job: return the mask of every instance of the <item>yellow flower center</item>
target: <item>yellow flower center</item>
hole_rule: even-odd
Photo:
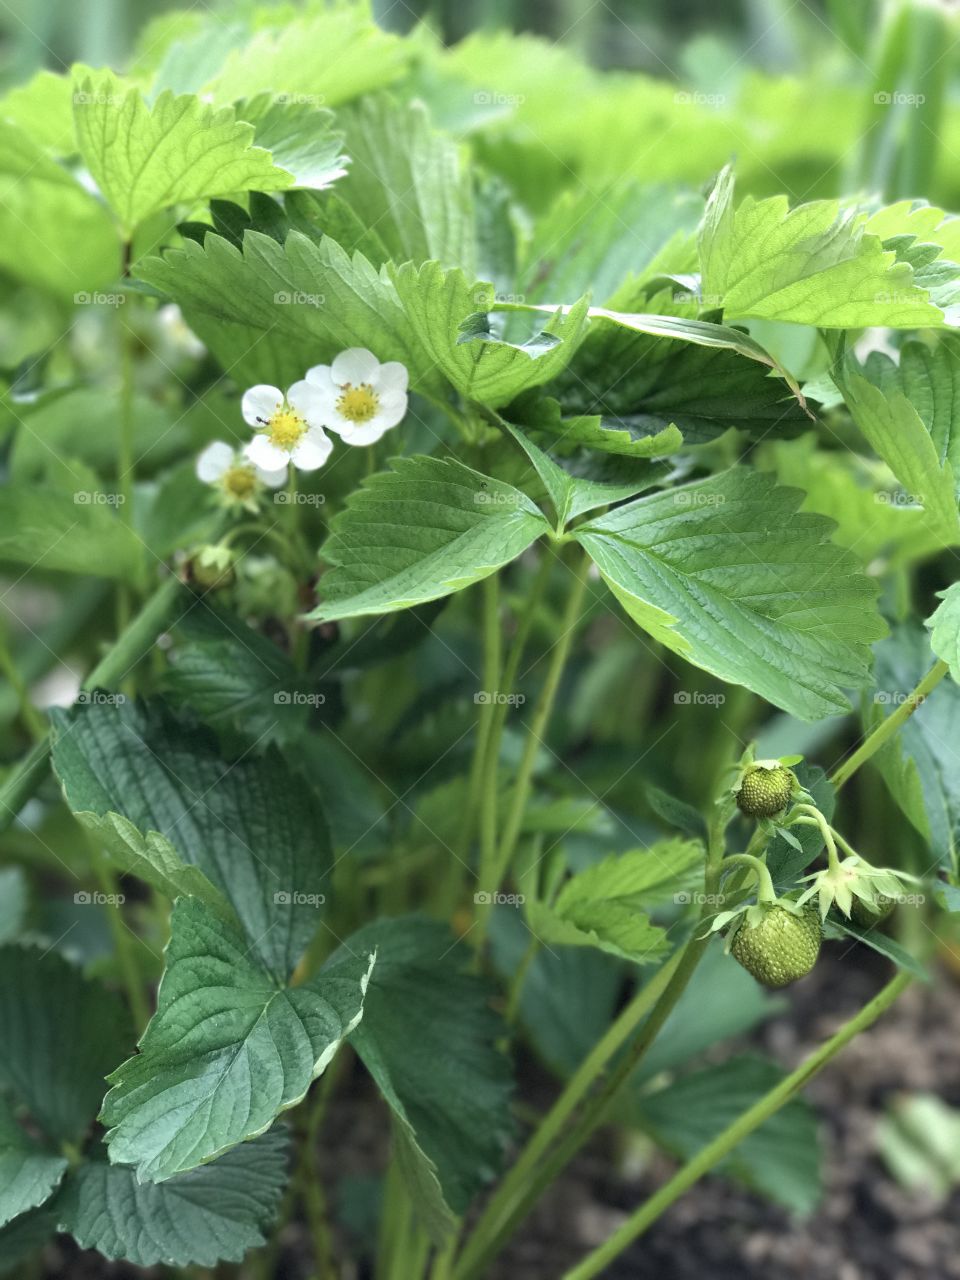
[[[221,482],[224,490],[228,496],[241,502],[248,500],[255,492],[257,484],[257,478],[254,468],[240,464],[230,467],[224,474]]]
[[[370,385],[365,383],[354,386],[348,383],[341,388],[341,394],[337,401],[336,407],[341,416],[356,424],[367,422],[375,415],[379,404],[379,398]]]
[[[272,415],[267,425],[267,434],[272,444],[286,450],[292,450],[300,440],[307,430],[307,424],[303,418],[291,408],[281,408]]]

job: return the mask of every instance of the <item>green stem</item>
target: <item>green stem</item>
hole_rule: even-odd
[[[177,578],[171,575],[158,588],[118,638],[110,650],[96,666],[82,686],[86,690],[115,687],[149,650],[166,624],[182,586]],[[50,751],[49,733],[38,741],[0,788],[0,832],[9,827],[26,802],[34,793],[46,776]]]
[[[491,869],[490,893],[497,891],[507,873],[515,851],[531,789],[537,754],[542,745],[583,607],[590,558],[584,553],[574,573],[574,582],[560,624],[560,637],[552,649],[546,678],[531,719],[501,842]],[[481,933],[485,926],[485,917],[478,922]]]
[[[498,705],[502,658],[502,643],[499,610],[500,599],[498,574],[493,574],[483,581],[484,611],[484,679],[486,700],[482,707],[483,735],[485,747],[481,770],[480,811],[481,848],[477,887],[488,895],[492,895],[498,886],[493,881],[496,863],[497,817],[497,796],[499,752],[493,750],[492,733]],[[489,897],[477,915],[482,915],[489,911]]]
[[[760,903],[776,903],[777,897],[771,875],[765,863],[760,858],[746,853],[731,856],[724,859],[721,869],[725,870],[735,865],[747,867],[756,875],[758,888],[757,898]]]
[[[912,981],[911,974],[900,973],[836,1033],[773,1089],[734,1121],[685,1165],[653,1196],[637,1209],[610,1238],[564,1275],[563,1280],[589,1280],[598,1275],[672,1205],[682,1194],[719,1163],[741,1142],[792,1099],[833,1057],[861,1032],[874,1023]]]
[[[608,1115],[612,1102],[646,1055],[690,980],[711,939],[696,928],[688,941],[635,995],[579,1067],[493,1196],[470,1236],[454,1271],[455,1280],[470,1280],[480,1277],[548,1186]],[[723,820],[719,815],[711,825],[704,885],[708,899],[715,892],[723,856]],[[590,1091],[597,1084],[601,1085],[564,1139],[559,1141],[567,1122]],[[609,1064],[639,1028],[639,1032],[612,1072],[604,1079]],[[708,917],[706,904],[697,925]]]
[[[839,789],[855,772],[889,741],[902,725],[916,710],[949,670],[948,663],[938,659],[927,674],[901,704],[872,731],[857,750],[835,770],[829,780],[835,789]]]
[[[828,853],[828,867],[831,873],[836,873],[840,871],[839,857],[832,829],[823,814],[814,806],[802,804],[797,806],[797,811],[802,814],[820,829]],[[796,822],[803,822],[805,818],[797,818]]]
[[[16,698],[19,715],[23,725],[34,742],[41,740],[47,732],[47,726],[44,718],[31,701],[27,686],[20,673],[9,646],[5,632],[0,629],[0,671],[7,679]]]

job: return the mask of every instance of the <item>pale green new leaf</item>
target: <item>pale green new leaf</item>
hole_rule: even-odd
[[[802,494],[777,487],[769,476],[738,467],[698,483],[639,499],[583,526],[576,535],[627,612],[659,641],[689,661],[724,680],[743,685],[803,719],[816,719],[848,708],[844,689],[863,686],[869,677],[869,643],[885,632],[874,605],[876,587],[861,573],[852,555],[827,541],[831,524],[818,516],[796,513]]]
[[[253,145],[254,126],[237,120],[233,108],[214,109],[194,95],[176,96],[167,90],[150,106],[140,92],[108,77],[84,80],[74,98],[75,122],[81,155],[128,237],[149,216],[172,205],[249,190],[279,190],[293,185],[293,178],[285,170],[275,167],[268,152]]]
[[[571,906],[588,901],[618,902],[641,911],[671,901],[675,895],[687,891],[702,878],[704,850],[700,841],[676,838],[662,841],[651,846],[608,857],[573,876],[562,888],[555,902],[556,908],[562,913]]]
[[[865,232],[866,216],[827,200],[803,204],[790,211],[786,195],[760,200],[748,195],[734,208],[732,175],[728,168],[721,174],[709,200],[700,236],[702,293],[711,306],[721,306],[729,318],[763,318],[829,328],[849,328],[884,325],[903,329],[943,325],[943,314],[916,285],[910,265],[897,261],[895,252],[885,249],[880,237]]]
[[[960,396],[960,344],[954,334],[943,334],[935,345],[913,340],[905,342],[901,348],[899,361],[895,362],[878,351],[870,354],[861,372],[890,398],[900,394],[908,400],[931,437],[941,466],[952,471],[955,483],[960,485],[960,422],[956,409]]]
[[[17,1122],[4,1099],[0,1096],[0,1228],[21,1214],[46,1202],[60,1182],[68,1164],[65,1158],[42,1149]]]
[[[571,308],[558,308],[532,343],[518,345],[495,337],[481,317],[496,306],[492,286],[481,283],[471,283],[461,270],[443,271],[438,262],[428,262],[418,269],[412,262],[392,270],[392,278],[416,341],[455,389],[469,399],[494,407],[502,406],[530,387],[539,386],[553,378],[569,363],[586,331],[587,300],[583,298]]]
[[[589,946],[637,964],[652,964],[661,961],[671,948],[666,932],[652,923],[647,915],[616,901],[584,900],[569,903],[563,911],[544,902],[532,901],[526,905],[527,921],[532,934],[546,946]]]
[[[445,926],[417,915],[379,921],[351,936],[326,965],[332,974],[352,965],[352,953],[376,948],[378,958],[367,993],[363,1020],[350,1040],[392,1111],[400,1166],[420,1219],[439,1244],[482,1186],[499,1173],[512,1131],[510,1066],[498,1045],[506,1027],[489,1006],[491,989],[485,980],[470,972],[465,954]]]
[[[349,173],[337,189],[366,226],[374,229],[395,262],[438,260],[442,267],[458,267],[471,276],[475,269],[476,239],[471,174],[457,143],[431,128],[426,108],[419,101],[401,106],[386,96],[370,97],[338,115],[338,122],[344,129],[351,163]]]
[[[235,1145],[267,1131],[281,1112],[297,1104],[334,1056],[345,1036],[358,1025],[375,956],[352,954],[352,964],[328,978],[323,971],[299,987],[281,987],[253,960],[246,939],[196,899],[180,898],[173,910],[165,973],[159,990],[157,1010],[140,1042],[139,1053],[114,1071],[100,1117],[109,1128],[106,1138],[112,1163],[136,1165],[138,1180],[160,1182],[211,1161]]]
[[[142,553],[142,545],[132,530],[121,521],[109,494],[86,487],[88,482],[84,475],[73,493],[60,488],[35,486],[12,486],[0,489],[0,561],[18,564],[37,571],[54,571],[128,580],[137,571]]]
[[[934,653],[949,666],[951,675],[956,682],[960,684],[960,583],[955,583],[937,595],[942,602],[924,624],[930,631],[930,643]]]
[[[838,380],[846,403],[857,425],[873,449],[887,464],[909,496],[909,501],[924,508],[933,531],[946,542],[960,542],[960,518],[958,514],[955,476],[950,462],[942,463],[932,436],[917,410],[904,393],[887,378],[883,389],[857,372],[848,371]]]
[[[94,1160],[85,1161],[70,1179],[56,1206],[59,1230],[69,1232],[83,1249],[94,1249],[110,1260],[121,1259],[137,1266],[216,1267],[218,1262],[239,1262],[248,1251],[264,1243],[264,1231],[276,1218],[287,1179],[287,1133],[279,1126],[255,1140],[231,1150],[212,1163],[174,1177],[163,1183],[139,1182],[132,1169]]]
[[[309,617],[326,620],[392,612],[457,592],[513,560],[550,528],[545,518],[528,497],[513,486],[485,476],[456,461],[421,457],[394,459],[391,470],[369,476],[333,522],[321,555],[333,566],[320,581],[321,602]]]
[[[270,153],[274,164],[291,175],[297,187],[320,189],[328,187],[346,172],[342,132],[333,128],[333,114],[326,109],[292,99],[288,96],[263,93],[236,104],[235,110],[238,118],[255,126],[255,145]]]

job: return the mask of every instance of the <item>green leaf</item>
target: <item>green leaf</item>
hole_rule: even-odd
[[[368,97],[337,116],[345,132],[351,163],[349,174],[339,187],[339,194],[349,203],[365,225],[374,227],[394,262],[437,260],[442,267],[459,267],[469,276],[476,268],[476,237],[470,172],[456,143],[431,127],[427,110],[420,101],[401,105],[385,96]]]
[[[353,952],[331,975],[324,970],[300,987],[280,987],[251,957],[247,940],[195,899],[180,898],[173,908],[166,970],[159,990],[157,1010],[140,1042],[139,1053],[113,1072],[100,1117],[109,1128],[106,1138],[112,1163],[136,1165],[138,1181],[161,1182],[216,1159],[230,1148],[267,1131],[281,1112],[297,1104],[334,1056],[343,1039],[359,1022],[374,957]]]
[[[545,453],[520,430],[502,419],[501,424],[524,450],[543,484],[555,509],[558,530],[562,531],[566,524],[580,514],[635,496],[639,492],[652,487],[663,477],[663,472],[642,461],[631,467],[626,461],[617,468],[610,468],[605,478],[602,473],[596,478],[586,475],[581,476],[566,468]]]
[[[863,373],[890,398],[900,394],[910,402],[931,436],[941,468],[952,470],[955,480],[960,476],[960,433],[953,407],[960,390],[960,341],[953,333],[944,333],[934,346],[919,340],[906,341],[900,349],[899,361],[895,362],[880,352],[871,353],[865,362]]]
[[[628,423],[615,419],[604,419],[599,416],[563,417],[560,403],[552,397],[543,398],[523,397],[509,408],[511,419],[529,429],[538,431],[549,437],[549,447],[570,450],[580,447],[620,457],[639,459],[656,458],[678,452],[683,447],[683,436],[676,426],[668,426],[659,431],[655,426],[652,434],[634,422]]]
[[[130,835],[130,863],[147,876],[147,868],[135,858],[149,860],[153,876],[167,879],[167,891],[190,891],[216,903],[201,881],[176,866],[165,843],[169,841],[181,861],[201,874],[230,902],[247,935],[249,947],[274,975],[284,980],[293,969],[319,926],[331,857],[325,819],[310,788],[275,751],[231,761],[223,756],[211,731],[176,720],[161,703],[139,704],[92,700],[56,717],[52,760],[69,806],[76,813],[119,814],[147,837],[141,849],[126,827],[119,835]],[[150,841],[153,831],[165,839]]]
[[[52,1141],[80,1142],[97,1113],[104,1090],[104,1077],[122,1056],[132,1039],[127,1013],[118,996],[89,981],[55,951],[7,946],[0,949],[0,1043],[5,1047],[0,1059],[0,1078]]]
[[[267,234],[247,231],[241,251],[221,236],[207,234],[203,247],[191,240],[160,258],[149,258],[138,265],[141,278],[180,305],[188,322],[236,380],[272,382],[283,387],[303,376],[304,370],[319,361],[330,360],[347,346],[365,346],[382,361],[398,360],[408,367],[415,390],[435,390],[443,385],[428,356],[417,341],[392,283],[359,253],[350,256],[334,241],[325,236],[319,243],[294,230],[282,245]]]
[[[47,1205],[20,1215],[5,1227],[0,1228],[0,1275],[7,1275],[33,1255],[49,1241],[58,1228],[54,1205]],[[17,1270],[17,1277],[22,1276],[23,1268]]]
[[[723,680],[743,685],[803,719],[816,719],[848,707],[843,689],[868,682],[870,641],[883,634],[883,625],[874,608],[875,586],[859,573],[852,555],[828,543],[829,521],[797,512],[799,492],[777,488],[768,476],[738,467],[703,481],[639,499],[581,527],[576,534],[620,602],[637,623],[667,647]]]
[[[249,190],[279,190],[293,185],[292,175],[274,166],[268,152],[253,145],[254,126],[237,120],[232,108],[214,109],[194,95],[177,96],[165,90],[151,106],[136,88],[126,88],[111,75],[100,79],[84,79],[74,97],[75,124],[82,158],[128,237],[150,216],[172,205]]]
[[[835,919],[831,917],[825,924],[825,936],[834,939],[853,938],[890,960],[900,969],[910,973],[921,981],[928,982],[932,981],[930,972],[907,950],[875,925],[864,927],[851,920],[843,919]]]
[[[0,266],[12,275],[69,301],[79,291],[98,291],[111,283],[120,271],[120,244],[108,213],[89,191],[85,190],[64,165],[57,163],[25,131],[12,121],[0,121]]]
[[[637,964],[655,964],[661,962],[670,949],[669,941],[664,930],[651,922],[648,916],[616,901],[589,900],[571,901],[562,909],[543,902],[533,901],[526,903],[526,917],[531,933],[546,946],[574,946],[595,947],[606,953]]]
[[[42,69],[29,80],[10,89],[0,100],[0,118],[21,127],[32,140],[49,153],[60,156],[72,154],[76,148],[72,103],[73,88],[71,77]]]
[[[663,1146],[685,1158],[690,1158],[783,1079],[783,1072],[774,1063],[752,1056],[742,1056],[688,1075],[656,1093],[634,1101],[636,1121]],[[745,1139],[718,1168],[795,1213],[810,1214],[820,1197],[819,1150],[816,1117],[804,1099],[794,1099]]]
[[[486,322],[476,317],[493,309],[495,302],[492,286],[471,282],[461,269],[444,272],[438,262],[428,262],[419,268],[411,262],[392,270],[391,275],[416,341],[450,384],[465,397],[493,407],[502,406],[530,387],[541,385],[557,375],[573,356],[586,331],[587,299],[554,313],[534,346],[517,345],[494,337]]]
[[[950,871],[956,871],[960,836],[960,780],[943,747],[953,741],[960,715],[960,687],[952,680],[943,680],[928,694],[924,702],[900,728],[895,738],[872,757],[900,808],[930,846],[931,853]],[[876,650],[876,691],[864,718],[867,733],[896,709],[929,670],[932,662],[929,633],[916,623],[897,627]]]
[[[726,315],[736,318],[762,318],[829,328],[855,328],[871,326],[910,328],[942,325],[944,313],[929,302],[927,292],[916,287],[910,266],[897,261],[895,253],[885,249],[879,237],[865,233],[866,215],[843,209],[836,200],[815,201],[789,210],[786,195],[760,200],[748,195],[733,209],[733,176],[728,168],[721,174],[710,197],[700,235],[702,294],[709,305],[722,307]]]
[[[512,1129],[510,1109],[511,1082],[508,1061],[496,1047],[505,1027],[489,1007],[490,988],[484,980],[468,972],[465,955],[444,926],[421,917],[411,916],[377,922],[355,933],[328,963],[327,970],[336,974],[356,950],[377,949],[378,959],[367,994],[364,1019],[350,1040],[392,1110],[400,1164],[418,1212],[431,1236],[438,1241],[446,1237],[454,1216],[462,1214],[477,1191],[499,1171]]]
[[[954,583],[947,589],[936,594],[941,603],[925,623],[930,632],[930,643],[934,653],[948,665],[954,681],[960,684],[960,583]]]
[[[264,1232],[276,1217],[287,1178],[287,1136],[280,1126],[258,1138],[231,1150],[212,1163],[160,1183],[139,1183],[133,1170],[94,1159],[85,1161],[70,1179],[56,1206],[59,1230],[69,1232],[83,1249],[95,1249],[108,1260],[122,1259],[137,1266],[214,1267],[220,1262],[239,1262],[248,1251],[264,1243]]]
[[[0,1228],[19,1215],[45,1203],[59,1184],[69,1162],[63,1157],[43,1150],[17,1122],[4,1100],[0,1096]]]
[[[888,384],[883,391],[857,372],[845,372],[838,382],[855,422],[874,450],[888,465],[909,496],[909,501],[924,508],[931,526],[939,536],[952,543],[960,542],[960,519],[957,508],[956,481],[949,461],[942,464],[934,441],[918,412],[900,389]]]
[[[323,189],[344,176],[346,159],[342,153],[343,135],[332,128],[334,117],[328,110],[270,93],[262,93],[236,104],[235,111],[240,119],[254,126],[256,146],[270,153],[274,164],[288,173],[297,187]],[[276,188],[257,185],[262,190]]]
[[[54,571],[108,578],[129,579],[137,572],[142,554],[142,543],[116,514],[116,500],[112,494],[87,487],[87,477],[81,477],[77,490],[71,493],[61,488],[17,485],[0,490],[0,561],[28,566],[35,571]]]
[[[332,107],[387,85],[401,75],[412,54],[411,46],[377,26],[365,5],[326,6],[320,14],[268,27],[239,42],[227,58],[221,71],[206,86],[217,102],[229,102],[256,93],[281,89],[288,99]]]
[[[512,561],[550,527],[540,511],[519,489],[476,472],[457,461],[417,457],[394,459],[391,470],[368,477],[333,522],[321,555],[333,566],[322,578],[323,602],[308,616],[325,620],[390,612],[439,598],[462,589]]]

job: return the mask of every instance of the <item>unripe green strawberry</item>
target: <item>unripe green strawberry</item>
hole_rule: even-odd
[[[792,772],[782,764],[772,768],[756,765],[747,769],[742,778],[736,796],[737,805],[745,815],[757,818],[772,817],[785,810],[793,794],[794,780]]]
[[[804,976],[811,971],[818,957],[822,939],[822,927],[819,912],[814,904],[808,903],[799,916],[778,904],[764,907],[761,920],[752,926],[746,918],[737,931],[731,947],[734,958],[759,981],[770,987],[782,987]]]

